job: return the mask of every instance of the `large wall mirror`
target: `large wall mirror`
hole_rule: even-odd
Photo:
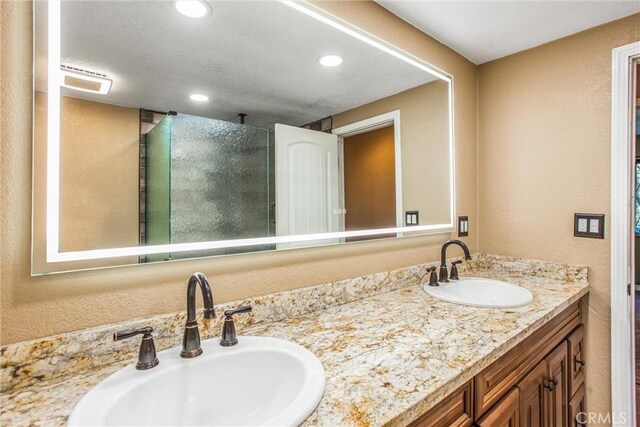
[[[304,2],[272,1],[49,1],[35,3],[34,180],[33,274],[333,244],[454,230],[452,78],[424,62]]]

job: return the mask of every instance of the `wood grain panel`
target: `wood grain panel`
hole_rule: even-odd
[[[547,383],[552,382],[556,385],[547,389],[548,406],[547,411],[548,426],[556,427],[566,427],[568,418],[568,404],[569,400],[568,387],[568,345],[564,340],[550,355],[545,358],[547,365]]]
[[[479,420],[475,425],[479,427],[520,427],[519,400],[519,392],[518,388],[514,388],[503,398]]]
[[[473,381],[469,381],[461,387],[449,395],[424,415],[409,425],[412,427],[447,427],[451,426],[458,427],[467,427],[472,426],[474,418],[472,408],[473,403],[472,394]]]
[[[569,408],[568,412],[569,416],[569,427],[578,427],[586,425],[585,419],[586,417],[579,416],[579,414],[586,412],[585,405],[585,387],[583,383],[576,391],[574,395],[569,402]]]
[[[585,374],[585,366],[586,362],[584,359],[584,326],[582,325],[577,328],[567,337],[569,357],[569,396],[572,397],[584,382]]]
[[[547,420],[545,416],[545,412],[547,393],[544,384],[547,378],[547,365],[546,361],[542,361],[517,384],[520,395],[520,427],[539,427],[548,426]]]
[[[481,416],[506,393],[514,386],[565,338],[581,321],[580,303],[578,301],[559,314],[522,342],[480,373],[474,379],[475,401],[476,416]]]

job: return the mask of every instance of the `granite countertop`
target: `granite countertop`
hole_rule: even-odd
[[[294,341],[315,353],[322,362],[326,372],[326,389],[320,405],[303,425],[307,426],[367,425],[406,425],[431,408],[447,394],[463,384],[571,304],[589,292],[587,281],[566,277],[527,276],[512,268],[508,270],[485,269],[480,262],[473,270],[462,268],[461,275],[492,278],[519,284],[532,292],[535,301],[525,307],[510,309],[492,309],[469,307],[440,301],[426,294],[420,285],[415,284],[284,320],[238,328],[239,335],[264,335]],[[76,402],[97,383],[126,364],[133,363],[134,359],[114,363],[72,376],[55,378],[5,392],[1,399],[0,425],[63,425]]]

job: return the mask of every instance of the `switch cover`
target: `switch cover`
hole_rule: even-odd
[[[468,236],[468,216],[459,216],[458,219],[458,237],[463,237]]]
[[[406,226],[415,226],[419,225],[419,212],[417,211],[406,211],[405,214],[405,222]]]
[[[597,214],[575,213],[574,216],[574,236],[579,237],[583,237],[604,239],[604,214]]]

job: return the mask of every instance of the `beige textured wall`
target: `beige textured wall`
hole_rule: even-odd
[[[71,251],[130,246],[137,246],[139,239],[139,173],[139,110],[69,97],[62,97],[61,104],[61,164],[60,245],[61,251]],[[38,272],[62,271],[82,268],[82,263],[46,263],[46,132],[47,98],[45,93],[36,92],[34,103],[35,125],[34,136],[34,232],[33,271]],[[100,266],[137,262],[137,256],[126,260],[101,260]]]
[[[296,288],[437,259],[440,246],[450,235],[444,234],[307,249],[184,261],[35,277],[30,276],[31,206],[32,37],[31,2],[2,1],[0,27],[1,71],[1,156],[0,250],[1,334],[2,344],[148,315],[184,309],[186,280],[193,271],[202,271],[211,279],[216,303],[286,289]],[[470,217],[470,236],[465,239],[473,251],[477,250],[476,145],[476,66],[372,2],[321,2],[323,7],[368,31],[429,62],[454,76],[456,126],[457,180],[457,212]]]
[[[640,39],[640,15],[635,15],[609,24],[480,66],[478,73],[478,130],[478,159],[479,167],[478,190],[480,221],[480,251],[588,265],[591,288],[588,308],[587,351],[587,404],[589,410],[607,412],[610,408],[610,246],[609,234],[610,188],[611,49]],[[573,212],[605,213],[606,227],[604,240],[573,237]]]
[[[448,155],[449,151],[449,121],[448,112],[449,98],[448,83],[442,80],[437,80],[341,113],[334,116],[334,128],[340,127],[395,110],[400,110],[403,193],[403,202],[404,210],[419,210],[421,224],[440,224],[449,222],[449,214],[448,203],[450,196]]]

